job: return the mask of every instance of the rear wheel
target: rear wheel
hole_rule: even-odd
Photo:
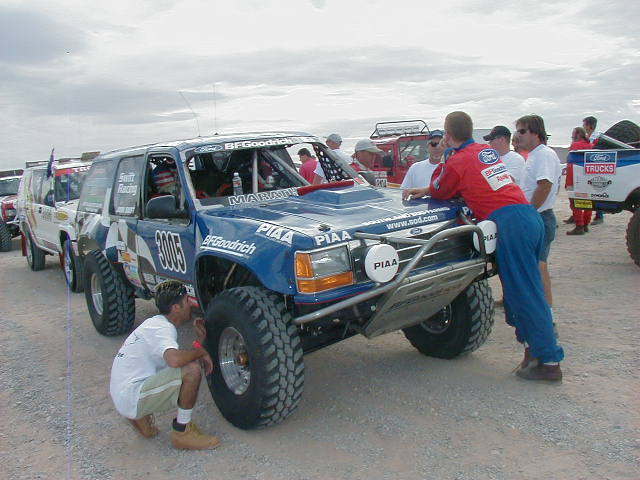
[[[405,336],[416,349],[428,356],[448,359],[472,352],[481,346],[486,340],[492,330],[494,309],[490,285],[486,280],[481,280],[470,285],[449,305],[432,317],[417,325],[403,329]]]
[[[280,297],[261,287],[238,287],[224,291],[212,299],[206,313],[207,337],[205,345],[216,365],[212,374],[207,379],[212,396],[221,413],[227,420],[238,428],[249,429],[264,427],[281,422],[295,410],[302,395],[304,379],[303,352],[297,329]]]
[[[130,331],[133,326],[135,318],[135,299],[133,289],[113,267],[100,251],[94,250],[86,256],[84,264],[84,288],[87,305],[94,326],[99,333],[108,336],[120,335]]]
[[[12,236],[8,226],[4,222],[0,221],[0,252],[7,252],[11,250]]]
[[[627,226],[626,237],[627,248],[630,255],[636,265],[640,266],[640,208],[637,208],[633,214]]]
[[[44,269],[45,265],[45,255],[44,251],[37,247],[33,241],[30,233],[25,233],[26,248],[26,252],[27,260],[29,266],[32,271],[39,271]]]
[[[80,259],[74,255],[71,245],[71,241],[67,238],[63,245],[63,251],[61,254],[61,263],[67,284],[73,292],[83,292],[83,285],[80,266]]]

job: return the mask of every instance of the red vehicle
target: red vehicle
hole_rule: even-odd
[[[376,161],[373,169],[376,174],[376,186],[385,186],[399,188],[409,167],[416,162],[426,159],[428,155],[427,148],[427,138],[430,132],[426,123],[422,120],[411,120],[407,121],[383,122],[377,123],[373,132],[370,136],[376,146],[387,153]]]
[[[15,221],[16,212],[14,204],[23,170],[19,169],[15,170],[0,171],[0,251],[5,252],[10,251],[13,238],[19,235],[19,229]]]

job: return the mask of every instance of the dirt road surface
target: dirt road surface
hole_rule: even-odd
[[[640,270],[627,255],[623,236],[630,214],[612,215],[584,237],[567,237],[561,225],[550,258],[557,321],[567,360],[562,364],[566,380],[559,386],[533,384],[517,379],[511,372],[523,355],[498,308],[494,330],[485,346],[468,357],[447,361],[420,356],[398,332],[372,340],[358,337],[306,356],[306,386],[298,412],[278,426],[252,433],[235,429],[220,416],[204,383],[193,418],[203,430],[219,434],[224,444],[213,452],[177,452],[169,443],[170,414],[157,418],[162,433],[152,441],[140,438],[114,410],[107,391],[111,360],[125,337],[109,338],[98,335],[88,317],[83,294],[68,294],[57,261],[48,256],[46,270],[32,273],[17,250],[1,255],[0,298],[0,477],[11,479],[408,479],[640,479],[640,381],[639,370]],[[137,301],[137,322],[155,313],[151,302]],[[564,195],[556,208],[559,219],[569,215]],[[186,346],[192,338],[189,326],[180,330],[180,342]],[[491,279],[496,299],[501,296],[497,279]],[[71,342],[67,351],[67,326]]]

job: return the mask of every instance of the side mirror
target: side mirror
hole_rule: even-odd
[[[385,153],[382,158],[383,166],[386,168],[391,169],[393,166],[393,155],[390,153]]]
[[[151,198],[147,203],[145,211],[147,218],[159,218],[163,219],[174,218],[189,218],[188,211],[176,209],[176,198],[172,195],[164,195],[159,197]]]

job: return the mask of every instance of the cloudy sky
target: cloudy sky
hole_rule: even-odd
[[[0,1],[0,167],[19,167],[27,160],[46,159],[54,146],[57,156],[77,156],[83,151],[112,149],[146,143],[192,137],[202,134],[278,129],[303,130],[322,136],[337,130],[352,143],[370,133],[376,121],[423,118],[432,127],[441,127],[445,115],[452,110],[468,111],[479,129],[501,124],[511,127],[518,116],[536,112],[544,117],[554,145],[567,144],[571,130],[585,115],[596,115],[602,130],[621,119],[640,121],[640,50],[638,46],[640,4],[637,0],[585,1],[452,0],[441,2],[402,0],[152,0],[95,2],[84,0]],[[198,126],[186,102],[195,110]]]

